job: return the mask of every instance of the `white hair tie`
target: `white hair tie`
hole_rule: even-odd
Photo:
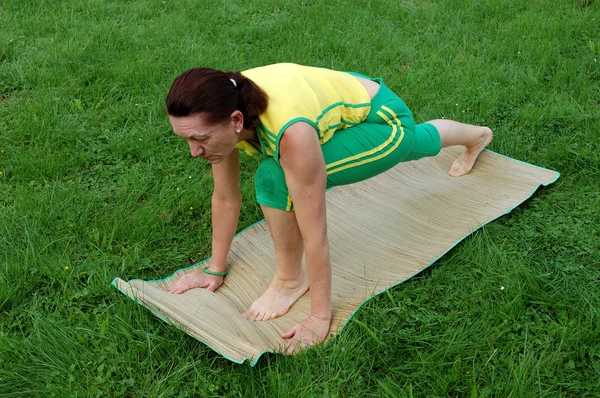
[[[237,89],[237,84],[235,80],[234,79],[230,79],[230,80],[233,84],[235,88],[236,87]]]

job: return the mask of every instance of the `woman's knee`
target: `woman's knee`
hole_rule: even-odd
[[[256,199],[259,204],[287,211],[291,211],[291,201],[287,187],[283,170],[279,164],[272,157],[268,157],[262,161],[257,170],[254,179],[256,194]]]

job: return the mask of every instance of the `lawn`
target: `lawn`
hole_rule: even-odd
[[[224,396],[597,397],[600,391],[600,4],[591,0],[402,0],[340,1],[274,0],[270,1],[80,0],[0,0],[0,397],[142,396],[161,397]],[[411,106],[417,123],[441,117],[490,126],[496,132],[491,150],[562,173],[561,178],[509,214],[478,231],[417,277],[368,302],[339,335],[324,345],[293,356],[265,354],[254,367],[232,363],[178,329],[163,322],[109,286],[113,277],[159,279],[210,255],[210,220],[211,172],[205,161],[190,158],[187,144],[172,133],[163,103],[172,80],[186,69],[200,65],[235,71],[283,61],[358,72],[381,78]],[[259,160],[243,156],[242,189],[244,199],[239,231],[263,217],[254,200],[252,177]]]

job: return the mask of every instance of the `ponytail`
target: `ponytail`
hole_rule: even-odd
[[[244,116],[244,127],[247,129],[255,126],[259,116],[266,111],[268,104],[268,97],[266,93],[251,80],[243,75],[239,72],[225,72],[226,75],[236,83],[238,94],[238,108]]]

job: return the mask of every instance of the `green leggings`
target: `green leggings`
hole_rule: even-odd
[[[437,155],[441,149],[441,139],[435,126],[427,123],[415,125],[412,114],[404,102],[378,79],[372,79],[381,84],[379,90],[372,100],[371,110],[365,121],[355,126],[335,132],[331,139],[321,146],[327,169],[327,187],[355,183],[375,176],[393,167],[399,163]],[[272,157],[267,157],[260,165],[255,176],[256,197],[259,204],[287,211],[293,211],[293,204],[290,198],[282,168]]]

